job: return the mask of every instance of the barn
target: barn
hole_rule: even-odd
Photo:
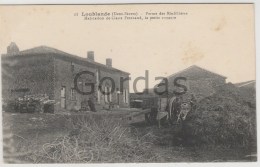
[[[198,66],[194,65],[171,75],[167,77],[168,83],[168,95],[170,95],[174,94],[174,92],[180,93],[185,92],[182,96],[184,97],[189,96],[192,94],[196,96],[197,99],[202,99],[215,93],[215,88],[219,86],[224,85],[226,82],[226,77]],[[184,88],[180,86],[181,85],[185,86],[187,90],[185,91],[184,92]],[[177,85],[176,86],[175,80],[179,85]],[[158,89],[160,90],[160,86],[158,86],[159,88]]]
[[[134,107],[136,105],[136,101],[150,101],[151,104],[155,105],[153,100],[159,97],[159,109],[164,112],[166,105],[168,97],[177,96],[181,96],[184,101],[188,101],[191,99],[191,95],[194,95],[197,100],[200,100],[213,94],[216,92],[216,88],[222,85],[226,84],[226,77],[195,65],[194,65],[171,75],[165,78],[167,81],[167,86],[165,80],[164,80],[152,89],[143,90],[145,91],[141,94],[130,94],[131,107]],[[183,86],[187,89],[185,91]],[[178,85],[174,83],[176,81]]]

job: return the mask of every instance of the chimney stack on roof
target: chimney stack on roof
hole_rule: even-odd
[[[87,60],[94,62],[94,51],[88,51],[87,54]]]
[[[14,54],[20,51],[19,50],[19,49],[17,45],[15,44],[17,43],[11,42],[9,46],[7,48],[7,54]]]
[[[106,64],[108,67],[112,67],[112,59],[111,58],[107,58],[106,60]]]

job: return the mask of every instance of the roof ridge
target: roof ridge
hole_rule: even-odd
[[[44,45],[39,45],[41,46],[38,46],[28,49],[17,52],[15,55],[11,55],[13,56],[18,55],[23,55],[30,54],[49,53],[58,54],[72,58],[79,59],[83,61],[85,61],[94,65],[97,65],[102,66],[108,69],[112,69],[115,70],[129,74],[131,73],[129,73],[118,69],[113,67],[109,67],[104,64],[94,61],[94,62],[86,60],[88,59],[77,55],[76,55],[57,49],[56,48]],[[40,50],[38,50],[42,48],[44,49]]]
[[[248,80],[250,81],[239,82],[241,83],[237,83],[233,84],[236,85],[238,87],[246,86],[246,85],[256,82],[255,80]]]
[[[34,50],[42,48],[42,49],[48,49],[50,51],[54,51],[54,53],[58,52],[64,54],[68,54],[72,55],[72,54],[65,52],[61,50],[57,49],[56,48],[44,45],[38,45],[40,46],[36,46],[32,48],[23,50],[19,52],[17,52],[19,53],[17,54],[26,52],[30,51],[34,51]],[[47,50],[43,50],[45,51]]]
[[[175,73],[168,76],[167,78],[169,78],[180,73],[185,71],[191,68],[192,67],[196,67],[196,65],[191,65],[193,66],[190,66]]]
[[[169,78],[173,76],[186,71],[194,67],[197,68],[199,68],[206,71],[219,76],[220,76],[224,78],[228,78],[224,76],[217,73],[213,72],[209,70],[196,65],[192,65],[186,68],[171,75],[166,78]]]
[[[207,70],[206,71],[214,74],[225,78],[228,78],[224,76],[215,72],[213,72],[209,70],[195,65],[197,67],[203,70]]]

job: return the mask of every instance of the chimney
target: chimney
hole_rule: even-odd
[[[108,67],[112,67],[112,59],[111,58],[107,58],[106,60],[106,64]]]
[[[7,54],[14,54],[20,51],[19,50],[19,49],[17,45],[15,44],[17,43],[11,42],[9,46],[7,48]]]
[[[87,54],[87,60],[94,62],[94,51],[88,51]]]

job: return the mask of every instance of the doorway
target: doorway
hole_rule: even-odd
[[[64,86],[62,86],[61,91],[61,108],[64,108],[65,110],[66,106],[66,87]]]

